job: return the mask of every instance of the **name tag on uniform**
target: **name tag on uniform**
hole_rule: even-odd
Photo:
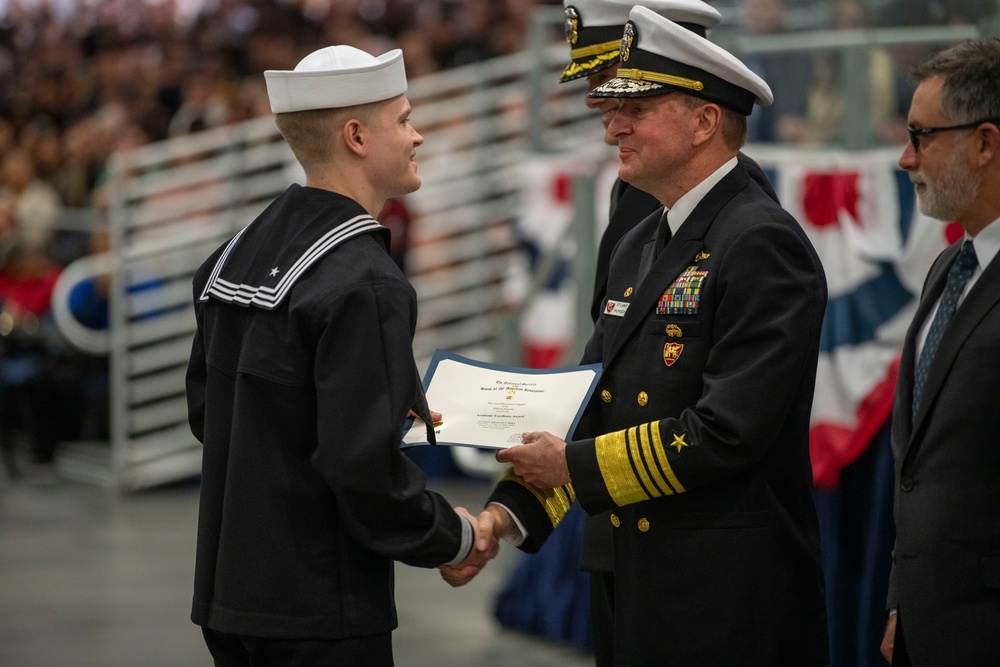
[[[629,306],[629,302],[616,301],[609,299],[605,305],[605,314],[617,317],[623,317]]]

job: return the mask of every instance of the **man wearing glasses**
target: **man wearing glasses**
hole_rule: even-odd
[[[944,221],[957,221],[965,231],[964,237],[942,252],[929,271],[916,314],[905,338],[894,405],[892,439],[895,462],[895,508],[896,538],[888,600],[890,614],[881,649],[891,665],[1000,665],[1000,644],[994,637],[1000,621],[1000,319],[1000,195],[1000,39],[981,39],[966,42],[927,58],[910,73],[918,83],[908,117],[910,140],[899,161],[914,186],[922,213]]]

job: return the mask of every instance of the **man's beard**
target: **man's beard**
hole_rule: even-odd
[[[978,194],[981,180],[964,162],[964,143],[959,142],[938,176],[933,179],[925,176],[923,180],[924,188],[922,194],[918,193],[918,207],[923,214],[936,219],[949,222],[959,219],[968,209]]]

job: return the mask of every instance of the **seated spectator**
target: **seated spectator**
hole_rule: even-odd
[[[830,144],[844,141],[845,86],[848,82],[843,65],[843,51],[827,51],[817,56],[804,117],[785,117],[781,122],[777,132],[783,141],[807,144]],[[885,49],[873,45],[869,50],[870,118],[876,139],[888,143],[903,143],[906,139],[905,119],[901,114],[897,93],[899,76],[892,58]],[[867,7],[859,0],[835,0],[832,6],[831,29],[842,31],[859,30],[870,26]]]
[[[16,226],[16,232],[20,240],[32,249],[44,252],[48,248],[56,222],[62,206],[59,196],[54,188],[37,177],[35,166],[29,151],[22,148],[15,148],[6,154],[0,167],[0,204],[12,212]]]
[[[54,392],[45,370],[53,368],[48,362],[53,352],[54,334],[49,316],[51,294],[60,270],[41,250],[17,241],[7,249],[0,272],[0,401],[0,433],[5,451],[10,452],[12,430],[24,430],[30,435],[35,463],[46,465],[52,462],[58,437],[58,428],[66,423],[55,417],[53,408]],[[8,454],[8,468],[12,458]]]
[[[207,68],[192,66],[184,73],[181,86],[182,104],[171,119],[168,129],[169,136],[174,137],[214,128],[224,124],[228,121],[229,113],[227,101],[222,97],[218,78]]]
[[[810,54],[790,51],[773,53],[743,54],[742,59],[749,68],[768,82],[774,92],[774,103],[767,107],[755,107],[748,119],[748,142],[764,142],[789,141],[780,128],[791,119],[802,118],[806,112],[807,93],[812,76],[812,59]],[[743,8],[743,25],[748,35],[776,35],[790,31],[787,9],[783,0],[745,0]]]

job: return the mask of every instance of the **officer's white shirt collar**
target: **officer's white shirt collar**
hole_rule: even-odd
[[[978,262],[977,274],[987,268],[1000,251],[1000,217],[979,232],[979,234],[973,239],[967,233],[965,238],[974,240],[974,246]]]
[[[693,188],[679,198],[669,210],[667,221],[672,235],[675,235],[680,227],[710,190],[716,186],[737,164],[737,158],[734,156]]]

